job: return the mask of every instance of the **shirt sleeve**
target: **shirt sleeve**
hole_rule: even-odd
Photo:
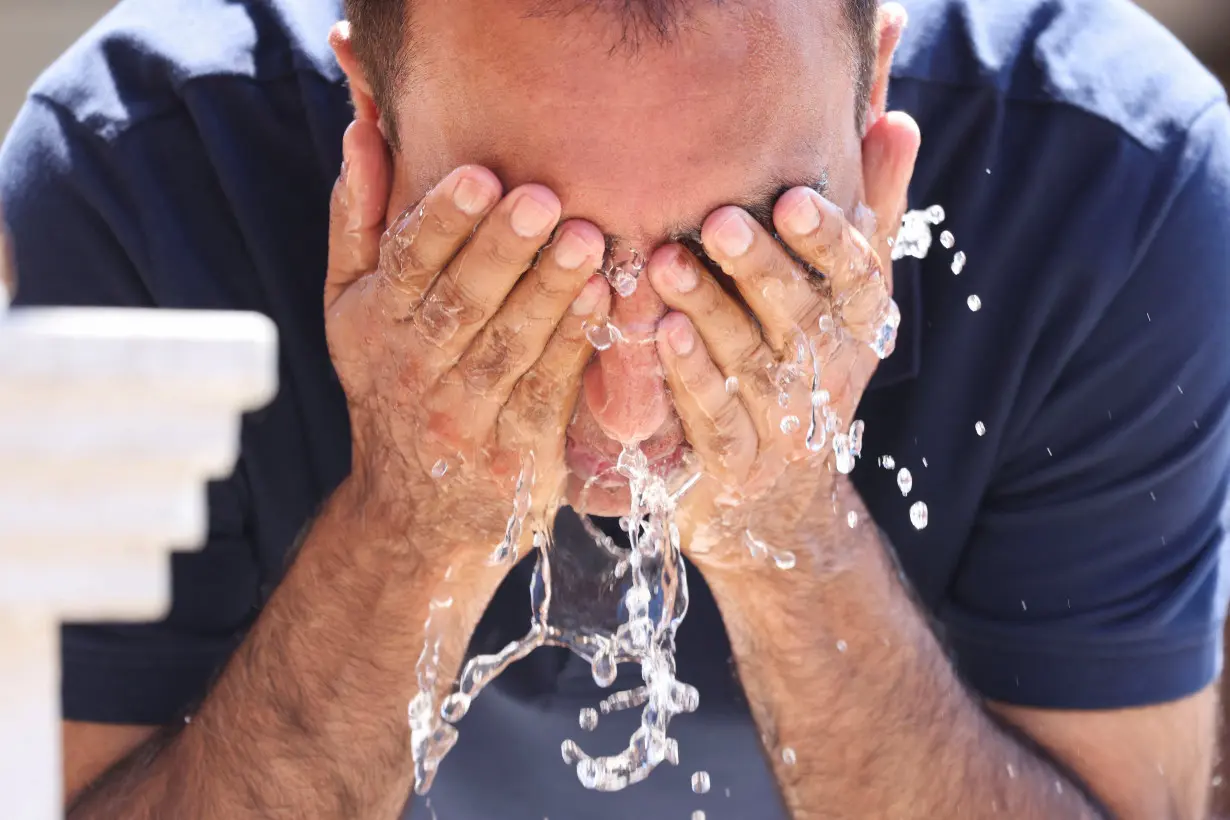
[[[1039,410],[1016,426],[983,503],[941,619],[963,675],[985,698],[1014,704],[1057,709],[1121,708],[1176,700],[1207,687],[1220,673],[1225,602],[1224,513],[1230,479],[1230,109],[1222,102],[1207,110],[1190,129],[1170,196],[1157,217],[1137,235],[1136,264],[1088,337],[1066,361]]]
[[[53,102],[33,97],[22,110],[0,153],[0,198],[9,228],[18,279],[15,305],[156,307],[149,288],[140,217],[141,192],[132,189],[119,151]],[[62,629],[63,717],[72,720],[153,725],[170,721],[200,698],[256,613],[259,590],[258,570],[245,525],[246,493],[242,462],[234,477],[209,486],[209,535],[202,551],[175,555],[171,561],[173,603],[167,619],[156,623],[67,625]]]

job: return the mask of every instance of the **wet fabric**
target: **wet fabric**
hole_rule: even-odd
[[[1219,672],[1224,595],[1220,511],[1227,492],[1230,434],[1230,116],[1222,89],[1168,34],[1125,0],[906,0],[912,19],[894,71],[890,105],[913,113],[925,134],[910,206],[944,205],[956,246],[894,268],[902,319],[899,349],[878,372],[860,410],[867,434],[854,480],[966,682],[987,699],[1057,709],[1117,708],[1177,699],[1207,686]],[[349,438],[344,400],[328,359],[320,310],[329,198],[350,113],[344,82],[324,40],[339,11],[337,0],[126,0],[41,78],[0,154],[0,193],[12,228],[22,303],[259,310],[275,319],[281,333],[280,392],[271,406],[247,418],[237,472],[210,488],[210,535],[205,549],[173,558],[173,611],[160,624],[72,625],[63,629],[64,713],[71,720],[152,724],[170,721],[198,700],[268,600],[295,536],[349,469]],[[601,696],[583,664],[558,651],[540,650],[478,697],[431,795],[440,818],[684,816],[703,808],[709,818],[781,817],[712,599],[694,572],[691,612],[679,632],[679,677],[700,687],[701,709],[674,722],[683,764],[619,795],[588,795],[559,759],[559,741],[577,735],[577,712]],[[478,649],[522,634],[528,621],[527,572],[519,569],[496,597],[474,640]],[[586,745],[613,751],[626,739],[629,722],[605,718]],[[908,498],[876,459],[887,454],[914,476]],[[713,790],[697,797],[687,784],[696,769],[711,772]],[[916,531],[907,512],[920,499],[930,507],[929,526]],[[957,249],[969,259],[959,277],[949,269]]]

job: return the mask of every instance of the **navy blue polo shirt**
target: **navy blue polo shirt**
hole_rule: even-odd
[[[860,409],[867,439],[854,481],[970,687],[987,699],[1054,709],[1108,709],[1176,700],[1209,685],[1219,671],[1223,611],[1220,513],[1230,477],[1230,113],[1223,90],[1169,35],[1125,0],[906,0],[912,17],[895,67],[890,103],[918,119],[924,138],[910,205],[942,204],[957,245],[895,267],[902,322],[898,351],[878,371]],[[326,30],[339,16],[338,0],[125,0],[38,81],[0,156],[0,184],[21,277],[17,303],[260,310],[281,329],[280,392],[271,406],[246,420],[237,472],[211,488],[209,543],[173,559],[174,605],[160,624],[70,625],[63,632],[64,714],[75,721],[165,723],[197,701],[266,603],[296,534],[349,469],[349,439],[344,400],[327,355],[320,305],[326,255],[328,201],[350,115],[344,80],[326,45]],[[620,795],[585,794],[559,756],[559,741],[576,735],[576,711],[601,697],[583,666],[545,649],[517,666],[479,698],[431,795],[441,818],[685,816],[702,807],[710,817],[771,818],[776,797],[750,718],[728,665],[729,647],[713,600],[694,573],[692,608],[679,633],[680,676],[701,688],[701,709],[675,722],[684,764]],[[474,640],[485,649],[524,633],[529,618],[524,569],[496,597]],[[613,752],[630,727],[605,718],[589,746]],[[913,491],[904,498],[882,454],[913,473]],[[712,792],[694,796],[686,781],[699,768],[712,773]],[[907,511],[919,499],[930,506],[930,525],[916,531]],[[959,276],[950,271],[956,249],[969,259]]]

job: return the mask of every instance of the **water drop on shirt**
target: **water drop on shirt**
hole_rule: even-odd
[[[928,522],[928,509],[926,504],[920,501],[912,505],[909,512],[911,522],[916,529],[921,530],[927,526]]]
[[[908,468],[902,467],[898,473],[897,478],[897,484],[903,496],[908,496],[912,489],[913,485],[912,475]]]
[[[698,771],[693,774],[691,780],[692,791],[697,794],[705,794],[709,792],[711,786],[710,775],[704,771]]]
[[[971,294],[967,300],[967,306],[971,311],[976,312],[980,310],[982,306],[981,300],[977,295]]]

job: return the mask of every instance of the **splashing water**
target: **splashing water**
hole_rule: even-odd
[[[970,295],[967,300],[967,305],[970,311],[975,312],[979,311],[981,309],[982,305],[980,298],[976,295]]]
[[[921,530],[927,526],[928,522],[928,506],[923,502],[919,501],[912,505],[909,512],[911,522],[916,529]]]
[[[954,275],[959,275],[964,269],[967,261],[967,257],[965,251],[957,251],[954,255],[951,265],[951,270]]]
[[[618,295],[625,298],[632,296],[638,287],[639,278],[645,267],[645,259],[639,250],[617,243],[611,250],[604,262],[601,272]]]
[[[946,249],[950,249],[954,247],[955,241],[954,235],[949,230],[944,230],[940,236],[940,244]]]
[[[709,773],[701,770],[692,774],[691,783],[693,792],[697,794],[704,794],[708,793],[711,787],[711,781]]]
[[[978,436],[984,436],[986,432],[986,427],[982,421],[977,421],[975,425],[975,431]]]
[[[935,205],[925,210],[910,210],[904,215],[901,228],[892,245],[892,260],[898,260],[908,256],[921,259],[928,255],[933,241],[932,226],[939,225],[945,220],[946,214],[941,206]]]
[[[895,460],[893,456],[889,455],[882,455],[879,461],[880,466],[884,469],[889,470],[895,469]]]
[[[622,334],[616,326],[608,323],[598,325],[591,325],[586,327],[585,334],[590,345],[599,351],[604,351],[623,340]]]
[[[898,473],[897,478],[897,484],[903,496],[908,496],[913,486],[913,480],[911,472],[908,468],[902,467]]]

